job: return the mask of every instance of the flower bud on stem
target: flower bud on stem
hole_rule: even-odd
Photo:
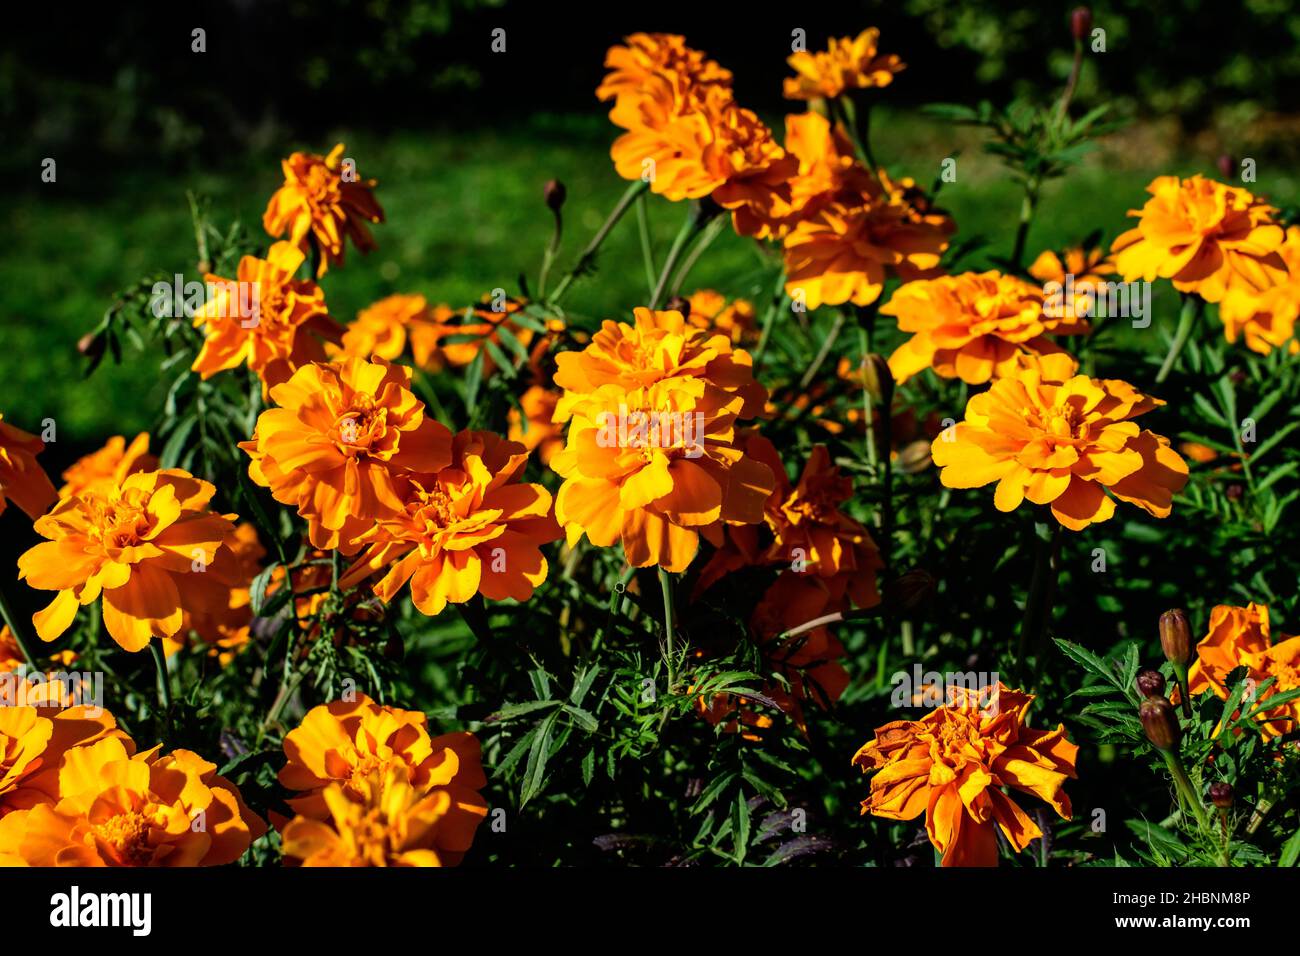
[[[1158,624],[1161,646],[1167,661],[1172,664],[1178,685],[1183,716],[1189,721],[1192,717],[1188,678],[1188,661],[1191,656],[1191,643],[1190,628],[1186,614],[1182,609],[1171,609],[1162,614]]]

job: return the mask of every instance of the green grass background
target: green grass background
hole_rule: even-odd
[[[212,198],[212,217],[219,228],[238,218],[257,235],[265,202],[281,181],[278,158],[299,147],[324,152],[337,140],[344,140],[362,175],[375,178],[388,221],[375,229],[379,249],[365,258],[350,250],[345,268],[329,272],[323,283],[332,314],[344,322],[374,299],[396,292],[415,292],[459,306],[498,286],[515,293],[521,271],[533,285],[552,221],[541,199],[542,183],[554,176],[566,183],[565,243],[553,277],[564,272],[626,187],[613,170],[607,150],[617,133],[598,108],[586,115],[535,117],[525,124],[468,130],[410,130],[386,134],[343,130],[314,143],[286,142],[264,155],[196,155],[187,171],[140,168],[107,170],[62,162],[57,183],[12,190],[0,203],[5,239],[0,254],[0,409],[6,421],[36,432],[45,417],[57,421],[59,440],[92,447],[109,435],[154,427],[167,383],[157,378],[158,355],[125,354],[121,367],[109,360],[88,380],[75,343],[101,316],[115,292],[154,270],[196,276],[193,232],[185,196],[190,189]],[[883,113],[873,120],[873,142],[880,162],[928,187],[946,156],[958,156],[957,182],[945,185],[940,200],[958,221],[958,241],[980,234],[991,240],[980,256],[1007,255],[1019,206],[1019,188],[997,161],[979,151],[980,135],[910,113]],[[1131,133],[1102,147],[1068,178],[1048,185],[1029,242],[1029,253],[1075,241],[1101,227],[1108,241],[1125,227],[1125,211],[1142,204],[1145,186],[1157,173],[1213,173],[1211,157],[1156,157]],[[589,317],[622,317],[648,296],[635,216],[629,214],[602,251],[597,272],[576,286],[565,306]],[[686,288],[712,286],[732,294],[759,295],[766,255],[753,243],[727,231],[702,258]],[[660,261],[687,210],[654,196],[647,211],[656,254]],[[1290,172],[1261,168],[1255,189],[1280,203],[1296,203],[1297,180]]]

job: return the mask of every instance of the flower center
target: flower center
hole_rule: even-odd
[[[105,549],[121,549],[140,545],[153,527],[153,520],[146,510],[147,498],[139,489],[128,489],[121,498],[100,499],[92,505],[93,518],[92,534],[97,536]]]
[[[148,864],[153,856],[153,848],[149,846],[148,838],[151,827],[149,819],[144,815],[135,811],[129,811],[112,817],[105,821],[92,827],[94,835],[102,842],[108,844],[119,861],[127,866],[143,866]]]
[[[1069,404],[1052,408],[1046,416],[1044,422],[1044,427],[1050,435],[1060,438],[1074,438],[1079,437],[1081,417],[1076,407]]]
[[[336,419],[335,430],[340,451],[347,455],[351,456],[370,451],[372,447],[386,432],[387,409],[376,408],[371,396],[359,395],[354,400],[354,405]]]

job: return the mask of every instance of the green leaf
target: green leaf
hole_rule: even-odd
[[[1300,829],[1296,829],[1298,830],[1291,836],[1283,847],[1278,863],[1278,867],[1295,867],[1300,859]]]
[[[550,756],[550,745],[557,716],[554,712],[545,718],[540,724],[529,751],[520,796],[520,807],[525,806],[540,790],[544,780],[546,766]]]

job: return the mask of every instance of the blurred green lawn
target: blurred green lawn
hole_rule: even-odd
[[[187,188],[211,197],[214,221],[221,228],[237,217],[258,235],[265,201],[281,181],[278,159],[297,147],[323,151],[343,139],[363,176],[375,178],[388,221],[375,230],[380,249],[365,258],[349,250],[346,268],[329,272],[323,283],[332,314],[345,322],[372,300],[396,292],[420,292],[432,300],[461,305],[498,286],[515,293],[521,271],[533,282],[552,223],[540,195],[545,180],[558,177],[568,186],[564,247],[554,275],[563,274],[627,185],[614,174],[607,150],[617,132],[598,111],[582,116],[538,116],[524,125],[459,131],[343,132],[315,143],[286,142],[275,154],[217,158],[218,167],[197,156],[190,175],[140,169],[103,178],[94,191],[60,189],[80,171],[60,165],[60,182],[0,199],[7,239],[0,263],[0,410],[7,422],[35,431],[47,416],[56,419],[60,439],[80,445],[154,426],[166,385],[157,379],[157,356],[128,355],[120,368],[107,361],[90,379],[84,379],[76,340],[102,316],[114,292],[154,270],[195,274],[193,233],[185,197]],[[982,255],[1008,253],[1019,204],[1019,188],[996,161],[980,152],[978,135],[917,116],[880,114],[872,123],[879,161],[929,187],[945,158],[959,151],[957,182],[945,185],[940,201],[958,220],[958,241],[983,234],[992,240]],[[1124,228],[1125,210],[1142,204],[1145,184],[1157,173],[1213,172],[1192,158],[1171,168],[1148,168],[1140,155],[1111,148],[1046,190],[1029,244],[1030,253],[1076,241],[1100,227],[1108,240]],[[594,318],[624,316],[647,295],[635,216],[629,215],[602,252],[597,273],[576,286],[565,307]],[[759,295],[765,264],[758,246],[727,231],[700,261],[686,289],[710,285],[732,294]],[[657,257],[661,259],[687,210],[653,197],[648,212]],[[1297,201],[1297,180],[1262,172],[1256,189],[1285,204]]]

